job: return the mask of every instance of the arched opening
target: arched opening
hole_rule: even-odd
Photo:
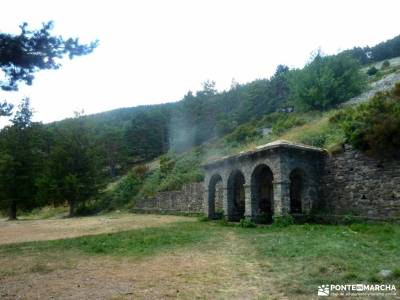
[[[222,217],[223,211],[223,189],[222,178],[219,174],[215,174],[211,177],[208,188],[209,192],[208,199],[209,210],[208,213],[208,217],[213,218],[217,218]]]
[[[302,197],[304,185],[304,172],[300,169],[294,169],[290,174],[290,212],[293,214],[301,214],[302,212],[302,205],[303,197]]]
[[[233,221],[238,221],[244,217],[245,209],[245,191],[244,189],[245,179],[243,175],[240,171],[233,171],[229,177],[228,184],[228,200],[231,206],[231,212],[228,218]]]
[[[256,218],[257,222],[264,223],[271,223],[273,215],[273,174],[271,170],[268,166],[264,165],[259,165],[254,169],[252,176],[252,181],[251,185],[252,189],[252,202],[255,207]]]

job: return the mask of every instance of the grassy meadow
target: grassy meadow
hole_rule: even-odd
[[[28,281],[34,289],[52,294],[57,290],[48,291],[40,282],[44,280],[50,283],[61,277],[64,284],[80,284],[79,292],[91,293],[90,286],[85,285],[86,279],[79,279],[78,271],[83,269],[98,282],[105,280],[112,285],[112,280],[101,277],[115,269],[120,284],[133,281],[132,285],[125,294],[111,288],[98,297],[114,298],[131,296],[141,298],[176,297],[184,299],[201,298],[270,299],[315,297],[318,285],[324,284],[377,283],[393,283],[400,287],[400,226],[393,224],[322,225],[308,224],[283,227],[270,226],[245,229],[235,225],[224,225],[217,221],[201,222],[191,217],[182,217],[179,221],[162,224],[157,227],[147,227],[108,233],[48,241],[39,241],[9,244],[0,246],[0,294],[31,296],[23,283]],[[380,270],[392,270],[392,275],[387,278],[379,277]],[[91,268],[86,270],[88,264]]]

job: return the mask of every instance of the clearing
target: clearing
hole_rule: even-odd
[[[235,226],[224,226],[218,222],[199,222],[196,218],[169,216],[128,214],[71,219],[40,220],[12,222],[0,221],[0,291],[0,299],[167,299],[171,298],[188,299],[285,299],[299,298],[304,299],[316,298],[318,285],[329,283],[359,283],[364,282],[400,284],[400,226],[387,224],[319,225],[297,225],[281,228],[276,227],[242,228]],[[392,270],[392,276],[385,278],[378,277],[381,269]],[[62,239],[70,230],[81,237]],[[61,233],[58,237],[52,229],[56,223]],[[12,239],[9,229],[18,235],[10,245]],[[18,243],[25,239],[32,242]],[[46,234],[50,240],[44,241]]]
[[[115,214],[87,217],[39,220],[21,220],[13,222],[7,222],[4,220],[0,220],[0,245],[5,244],[31,241],[48,240],[52,240],[105,233],[149,227],[156,227],[165,224],[182,221],[187,221],[187,218],[176,216],[148,215],[135,215],[123,213],[121,214]]]

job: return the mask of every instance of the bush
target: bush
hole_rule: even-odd
[[[167,155],[162,155],[160,158],[160,172],[162,177],[165,177],[174,169],[176,161],[171,157]]]
[[[95,204],[97,203],[82,203],[77,207],[76,212],[75,212],[77,216],[86,216],[93,215],[99,212],[100,210],[100,208]]]
[[[233,132],[229,134],[225,137],[225,141],[228,143],[243,143],[251,140],[257,137],[260,137],[261,135],[260,131],[255,126],[254,122],[250,122],[240,126],[236,128]]]
[[[385,60],[382,64],[381,69],[385,69],[389,67],[390,66],[390,62],[387,60]]]
[[[198,221],[201,222],[208,222],[210,220],[207,216],[203,215],[202,215],[198,217]]]
[[[279,216],[274,216],[273,219],[273,226],[280,227],[286,227],[294,224],[294,219],[292,215],[288,214],[287,215]]]
[[[372,76],[376,74],[377,74],[378,70],[375,66],[370,67],[367,71],[367,74],[370,76]]]
[[[305,119],[295,115],[284,115],[276,121],[272,128],[272,133],[275,135],[279,135],[288,130],[294,127],[303,125],[307,122],[306,121]]]
[[[98,203],[96,204],[99,209],[106,209],[110,210],[127,206],[134,198],[139,192],[142,187],[146,175],[143,171],[144,169],[140,167],[139,169],[138,167],[131,171],[116,184],[115,187],[105,192],[100,198]]]
[[[243,228],[252,228],[256,227],[256,224],[252,222],[252,220],[250,218],[246,217],[244,218],[242,218],[239,223],[239,226]]]
[[[399,149],[400,147],[400,83],[397,83],[395,88],[389,92],[382,92],[378,93],[368,102],[360,105],[355,108],[350,108],[337,114],[331,121],[339,123],[345,135],[346,140],[354,147],[367,153],[379,157],[386,157],[395,158],[400,157]]]
[[[218,223],[223,226],[231,226],[229,222],[228,221],[227,217],[225,216],[222,217],[222,218],[218,220]]]
[[[343,216],[341,222],[342,224],[349,225],[356,223],[357,220],[356,219],[352,214],[347,214]]]

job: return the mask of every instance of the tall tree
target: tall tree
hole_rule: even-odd
[[[304,110],[324,110],[341,103],[360,93],[365,86],[364,75],[359,72],[360,66],[359,62],[348,55],[324,56],[318,51],[312,61],[301,70],[297,70],[291,73],[290,79],[292,95],[291,96],[294,102],[297,103],[298,107]]]
[[[3,208],[8,208],[9,214],[9,219],[13,220],[17,218],[17,209],[32,208],[34,204],[36,190],[35,179],[39,172],[40,168],[39,162],[40,160],[39,141],[38,139],[41,128],[40,124],[32,123],[32,111],[30,107],[29,99],[25,97],[22,101],[12,121],[12,125],[7,127],[1,131],[0,138],[0,195]]]
[[[90,135],[87,125],[83,116],[77,114],[75,118],[65,127],[56,130],[56,139],[49,158],[47,168],[46,177],[42,178],[42,182],[49,184],[48,189],[46,194],[59,202],[63,201],[67,201],[70,208],[69,213],[70,217],[75,216],[77,205],[82,203],[96,196],[103,186],[104,180],[101,170],[101,166],[99,162],[99,151]]]

